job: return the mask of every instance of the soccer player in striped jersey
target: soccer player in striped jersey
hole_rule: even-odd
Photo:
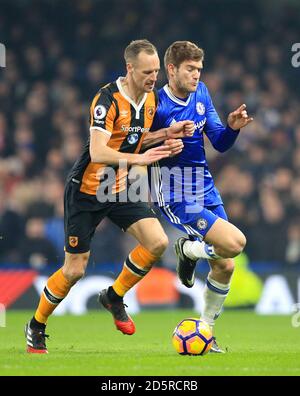
[[[154,118],[152,130],[167,128],[174,123],[183,120],[190,120],[194,122],[195,130],[193,136],[183,138],[184,148],[179,154],[159,161],[151,166],[151,188],[155,203],[169,222],[187,235],[178,239],[175,245],[175,250],[178,258],[177,271],[181,282],[187,287],[193,287],[196,262],[200,259],[208,259],[211,269],[207,277],[204,293],[204,305],[202,317],[213,328],[216,319],[220,313],[225,299],[229,291],[230,281],[234,268],[233,258],[242,251],[246,243],[246,238],[240,230],[228,221],[221,197],[215,185],[206,160],[204,145],[204,133],[218,152],[227,151],[234,143],[238,136],[240,130],[253,120],[248,115],[244,104],[228,115],[227,126],[223,126],[215,109],[208,90],[204,83],[199,80],[203,66],[204,51],[195,44],[187,41],[176,41],[165,52],[164,63],[169,83],[159,90],[159,106]],[[211,351],[222,352],[216,342]],[[146,148],[148,144],[147,138],[144,142]]]
[[[125,201],[120,197],[129,188],[127,178],[130,168],[135,165],[145,166],[170,155],[177,144],[172,143],[150,149],[140,155],[140,151],[146,132],[150,130],[157,107],[157,95],[154,89],[160,64],[156,49],[148,40],[136,40],[128,45],[124,54],[128,74],[102,88],[93,100],[90,110],[90,136],[81,156],[72,169],[67,180],[64,199],[65,239],[65,264],[49,278],[41,296],[39,304],[33,317],[24,327],[28,353],[47,353],[45,328],[49,317],[58,305],[67,295],[74,284],[84,275],[90,253],[90,244],[98,224],[106,217],[138,240],[138,244],[125,259],[123,269],[113,284],[107,289],[99,292],[99,301],[112,315],[116,328],[124,334],[131,335],[135,332],[134,322],[126,312],[123,301],[124,295],[150,271],[153,264],[160,258],[168,244],[168,240],[154,212],[145,202],[130,200],[130,195]],[[193,133],[193,122],[185,121],[156,133],[165,139]],[[175,148],[180,151],[181,144]],[[102,178],[108,177],[108,182]],[[106,188],[110,191],[107,195]]]

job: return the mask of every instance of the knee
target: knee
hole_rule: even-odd
[[[169,240],[168,242],[168,238],[166,234],[161,234],[157,239],[156,237],[152,243],[151,242],[151,246],[149,249],[150,252],[155,256],[160,257],[164,252],[168,246]]]
[[[65,263],[63,267],[63,273],[66,278],[70,283],[74,284],[83,277],[85,273],[85,269],[88,261],[89,255],[89,253],[84,253],[82,254],[69,254],[66,258]]]
[[[215,274],[218,274],[223,283],[228,283],[230,280],[234,271],[234,260],[229,258],[230,259],[225,259],[216,261],[213,266],[213,270]]]
[[[239,234],[231,238],[228,242],[225,249],[226,249],[228,257],[231,258],[233,258],[237,256],[243,251],[246,244],[246,239],[245,235],[241,232]]]
[[[228,277],[228,278],[232,278],[231,277],[234,271],[235,266],[234,265],[234,260],[228,259],[225,264],[222,268],[222,273]]]

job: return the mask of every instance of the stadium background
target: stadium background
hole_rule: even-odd
[[[63,263],[63,190],[66,174],[79,155],[88,133],[88,109],[93,96],[101,85],[124,74],[123,51],[129,40],[146,37],[157,46],[161,59],[165,50],[172,41],[187,39],[198,43],[205,51],[205,66],[202,78],[208,86],[220,116],[225,121],[228,113],[242,103],[247,103],[249,112],[256,120],[243,131],[234,147],[225,154],[216,153],[207,144],[207,154],[211,170],[223,198],[230,220],[246,234],[248,241],[244,256],[237,259],[237,269],[227,307],[254,307],[261,313],[291,313],[294,303],[300,300],[300,108],[299,85],[300,69],[292,66],[292,45],[300,41],[300,7],[297,1],[277,1],[117,0],[54,1],[2,0],[0,17],[0,42],[6,46],[6,68],[0,68],[0,302],[9,308],[34,308],[46,276]],[[87,307],[95,307],[95,294],[118,273],[127,254],[134,245],[134,241],[105,220],[95,234],[87,274],[60,308],[60,312],[83,313]],[[174,228],[162,222],[170,240],[170,247],[159,264],[130,297],[132,311],[155,306],[201,308],[200,291],[208,266],[204,263],[198,266],[197,283],[189,294],[177,283],[175,275],[175,257],[171,247],[179,234]],[[166,82],[162,69],[157,88]]]

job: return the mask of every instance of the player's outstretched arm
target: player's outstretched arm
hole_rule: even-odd
[[[227,124],[226,128],[222,123],[210,99],[208,109],[206,114],[207,120],[204,129],[206,134],[213,146],[216,150],[222,153],[226,151],[232,147],[236,140],[239,134],[240,129],[244,127],[254,120],[250,117],[249,117],[246,110],[246,105],[244,104],[234,111],[230,113],[227,119]]]
[[[90,139],[90,152],[91,162],[104,164],[111,165],[119,165],[120,161],[126,161],[130,165],[148,165],[152,163],[160,160],[163,158],[169,157],[172,153],[168,146],[161,146],[153,148],[148,150],[142,154],[135,154],[123,153],[113,149],[107,146],[110,137],[103,133],[96,130],[91,130]]]
[[[167,128],[163,128],[157,131],[151,132],[147,132],[142,145],[142,149],[146,149],[156,145],[163,142],[168,139],[180,139],[180,138],[193,136],[195,128],[194,122],[189,120],[180,121],[173,124]]]

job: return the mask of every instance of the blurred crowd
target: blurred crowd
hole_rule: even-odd
[[[251,261],[269,261],[288,266],[300,264],[300,97],[299,92],[300,70],[291,66],[292,44],[299,41],[300,9],[280,2],[236,1],[156,0],[13,1],[2,0],[1,4],[0,25],[0,40],[7,47],[6,68],[0,68],[0,263],[28,263],[36,268],[42,268],[48,263],[61,263],[64,254],[63,209],[63,194],[65,177],[79,155],[88,136],[89,105],[94,95],[102,85],[125,73],[123,54],[124,47],[133,39],[147,38],[156,45],[162,60],[165,49],[174,41],[187,39],[198,43],[206,52],[202,79],[208,86],[216,108],[225,123],[228,113],[244,102],[255,121],[242,131],[234,147],[225,154],[216,153],[208,143],[207,154],[210,167],[225,204],[229,219],[245,233],[248,241],[246,251]],[[92,259],[94,263],[121,263],[135,242],[106,220],[99,225],[92,246]],[[164,265],[175,266],[175,258],[171,247],[164,256]],[[163,222],[172,243],[178,235],[175,229]],[[157,87],[165,83],[165,75],[162,69]]]

